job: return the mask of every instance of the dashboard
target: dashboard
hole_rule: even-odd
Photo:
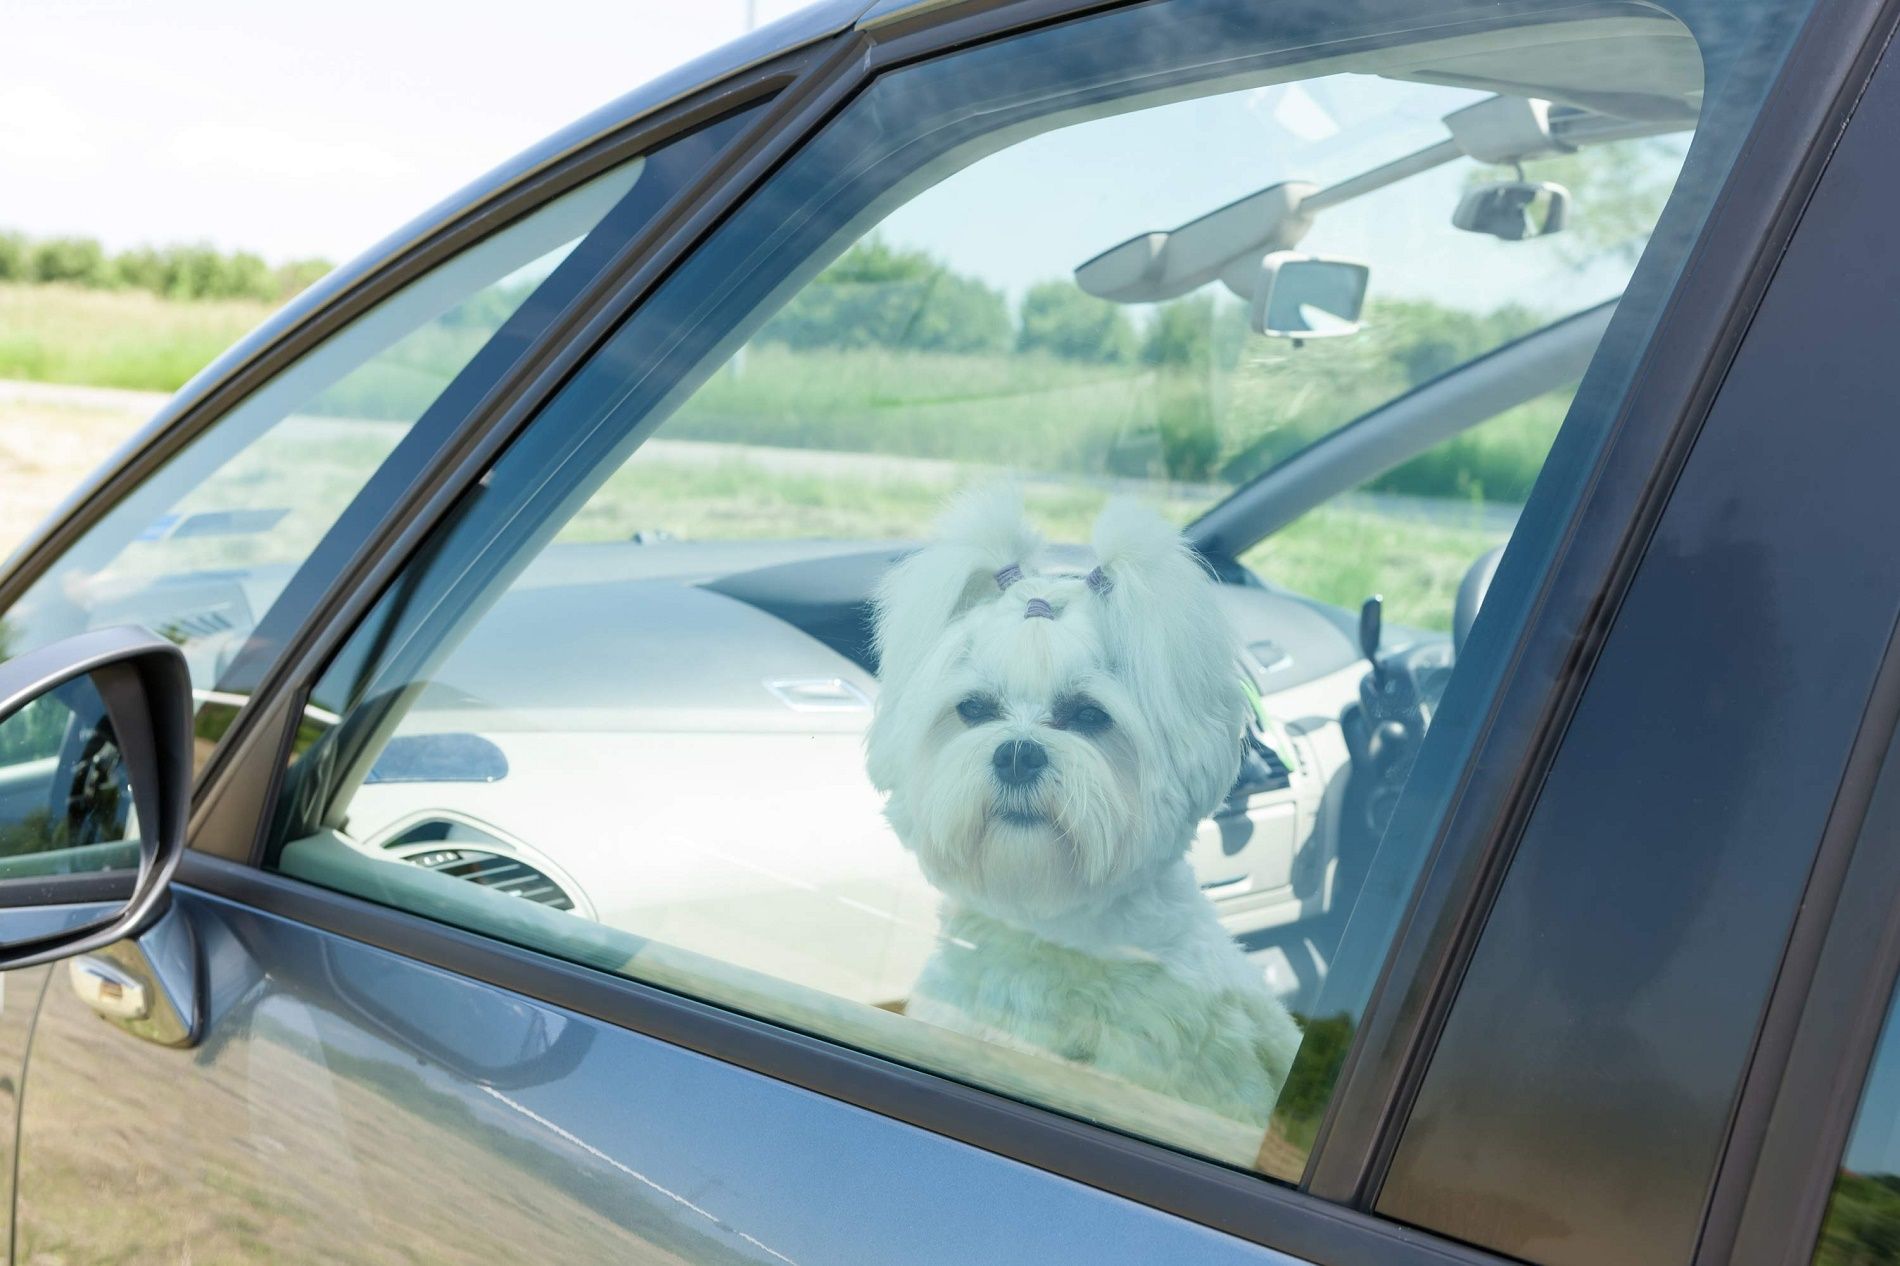
[[[869,1003],[899,1002],[935,943],[938,898],[889,828],[863,767],[863,738],[878,693],[869,598],[880,576],[913,545],[902,541],[656,542],[556,543],[541,554],[450,649],[328,826],[363,856],[425,867],[559,910]],[[1381,809],[1347,775],[1377,742],[1378,710],[1352,616],[1228,567],[1218,591],[1262,706],[1239,784],[1191,842],[1190,863],[1227,929],[1265,954],[1267,971],[1292,1006],[1323,972],[1324,938],[1300,934],[1340,910],[1341,860]],[[290,575],[285,567],[180,576],[88,595],[91,622],[150,623],[147,611],[162,610],[200,680],[217,678]],[[1450,642],[1425,637],[1384,659],[1410,690],[1443,677]],[[202,691],[201,706],[237,706],[242,700]],[[1088,565],[1057,550],[1054,565]]]
[[[527,569],[442,661],[334,825],[361,852],[456,874],[611,925],[869,1003],[900,1001],[934,944],[938,898],[889,829],[863,767],[863,738],[877,692],[868,598],[878,577],[910,547],[900,542],[690,542],[555,544]],[[1221,585],[1221,600],[1248,651],[1245,664],[1264,702],[1256,753],[1226,804],[1200,827],[1190,857],[1204,890],[1236,936],[1255,937],[1318,918],[1328,911],[1349,751],[1340,718],[1357,698],[1365,669],[1344,614],[1257,583]],[[1306,976],[1290,961],[1280,972],[1289,997]]]

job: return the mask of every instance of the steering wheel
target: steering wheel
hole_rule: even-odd
[[[1485,598],[1505,547],[1500,545],[1482,555],[1470,566],[1460,584],[1454,603],[1452,638],[1455,657],[1462,657],[1464,645]]]

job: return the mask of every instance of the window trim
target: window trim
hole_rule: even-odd
[[[261,703],[310,679],[444,515],[628,313],[758,177],[759,166],[772,164],[822,120],[829,96],[852,85],[860,43],[849,35],[799,49],[708,88],[666,116],[620,138],[620,157],[630,156],[754,104],[759,112],[655,218],[623,246],[574,301],[552,319],[442,448],[443,456],[405,497],[381,516],[347,564],[330,577],[309,618],[261,677],[251,705],[242,708],[199,776],[192,833],[206,850],[234,859],[253,857],[257,831],[212,821],[208,808],[227,797],[232,768],[253,765],[256,744],[272,749],[288,741],[288,734],[258,734],[269,718],[288,725],[288,716]]]
[[[313,348],[417,278],[611,167],[638,155],[661,137],[682,128],[673,125],[676,108],[661,107],[657,114],[605,131],[567,156],[484,193],[438,223],[397,233],[394,246],[377,248],[370,258],[345,264],[309,288],[185,385],[8,558],[0,582],[0,610],[8,607],[105,512],[167,460]]]
[[[700,1002],[257,870],[255,860],[303,692],[287,683],[310,681],[442,515],[626,313],[766,177],[879,72],[1107,7],[1098,0],[980,2],[837,38],[786,85],[748,137],[737,142],[610,295],[574,324],[575,338],[523,375],[520,393],[496,409],[438,489],[390,528],[383,551],[351,569],[232,731],[243,735],[205,783],[182,883],[676,1043],[1327,1266],[1368,1261],[1496,1263],[1506,1260],[1357,1211],[1368,1207],[1476,933],[1516,831],[1571,709],[1689,445],[1871,65],[1866,42],[1888,7],[1880,0],[1813,9],[1772,85],[1685,264],[1595,469],[1594,486],[1574,514],[1479,739],[1339,1081],[1301,1191]],[[1591,612],[1584,635],[1550,626],[1552,609]]]
[[[74,492],[0,568],[0,612],[9,608],[98,522],[182,451],[314,348],[409,284],[594,178],[724,116],[759,106],[767,116],[774,98],[811,68],[838,27],[821,11],[793,26],[817,25],[799,41],[748,62],[707,84],[679,92],[678,81],[692,65],[647,87],[554,137],[488,177],[477,196],[457,195],[451,212],[432,211],[360,260],[342,266],[227,352],[178,393]],[[672,192],[661,211],[616,250],[568,301],[541,317],[512,370],[501,375],[446,439],[444,451],[462,450],[488,433],[494,414],[519,398],[523,385],[554,356],[575,349],[574,330],[622,292],[627,276],[666,241],[681,208],[692,206],[723,169],[716,160],[696,180]],[[383,552],[387,534],[414,520],[419,504],[435,482],[426,478],[370,522],[366,508],[352,503],[330,528],[351,531],[363,542],[349,566],[327,577],[326,598],[350,584],[358,567]],[[243,707],[197,776],[193,804],[200,804],[261,708]],[[272,692],[291,657],[280,653],[260,681],[257,700]],[[722,158],[744,148],[753,133],[771,124],[761,117],[728,144]],[[328,621],[321,602],[300,632],[320,628]],[[486,344],[455,381],[482,359]]]
[[[1764,1015],[1762,1029],[1735,1103],[1730,1136],[1712,1188],[1695,1266],[1807,1265],[1813,1256],[1826,1206],[1900,976],[1900,860],[1890,843],[1900,832],[1900,625],[1896,625],[1862,719]],[[1863,93],[1900,32],[1900,7],[1888,2],[1863,57],[1869,68],[1860,80]]]

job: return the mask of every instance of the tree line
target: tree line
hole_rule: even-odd
[[[874,236],[855,245],[802,290],[761,330],[760,338],[796,349],[883,347],[975,355],[1039,351],[1069,361],[1204,369],[1233,365],[1248,334],[1244,309],[1201,293],[1160,305],[1139,329],[1124,306],[1091,296],[1065,278],[1030,285],[1013,319],[1004,291],[956,271],[922,251],[892,247]],[[1413,384],[1427,380],[1536,325],[1531,313],[1508,307],[1486,315],[1421,300],[1388,300],[1376,306],[1380,324],[1404,326],[1403,346],[1382,349]]]
[[[204,244],[135,247],[115,253],[107,252],[96,239],[68,236],[36,238],[15,232],[0,232],[0,282],[64,284],[86,288],[143,290],[176,301],[247,299],[276,303],[287,300],[332,269],[325,259],[301,259],[273,266],[256,254],[242,251],[222,252]]]
[[[795,295],[760,331],[758,339],[797,350],[874,348],[980,357],[1026,352],[1086,365],[1139,367],[1153,372],[1154,423],[1160,466],[1174,479],[1242,481],[1340,424],[1537,327],[1545,318],[1511,304],[1485,314],[1418,298],[1378,298],[1368,305],[1366,329],[1353,338],[1313,341],[1303,349],[1251,338],[1245,306],[1202,292],[1155,306],[1138,325],[1128,308],[1087,294],[1065,277],[1028,286],[1014,313],[1004,292],[921,251],[896,247],[874,236],[859,242]],[[1382,489],[1440,496],[1521,497],[1535,478],[1551,426],[1538,425],[1535,434],[1502,444],[1463,437],[1442,454],[1382,477]],[[1249,345],[1254,366],[1248,378],[1274,394],[1251,413],[1272,423],[1251,437],[1223,424],[1214,379],[1231,381]],[[1151,459],[1131,449],[1128,459],[1139,465]]]
[[[1065,359],[1094,363],[1120,363],[1173,354],[1166,337],[1141,339],[1123,307],[1092,297],[1065,280],[1047,281],[1031,287],[1025,295],[1017,319],[1013,319],[1005,293],[977,278],[957,273],[925,252],[894,247],[874,236],[858,243],[797,294],[764,328],[759,337],[797,349],[886,347],[976,355],[1039,350]]]

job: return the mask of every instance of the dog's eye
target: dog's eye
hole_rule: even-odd
[[[1084,702],[1059,710],[1055,720],[1056,727],[1088,734],[1105,730],[1113,724],[1112,719],[1106,711],[1098,705]]]
[[[971,726],[997,718],[998,708],[994,700],[980,695],[970,695],[956,705],[956,711],[962,720]]]

